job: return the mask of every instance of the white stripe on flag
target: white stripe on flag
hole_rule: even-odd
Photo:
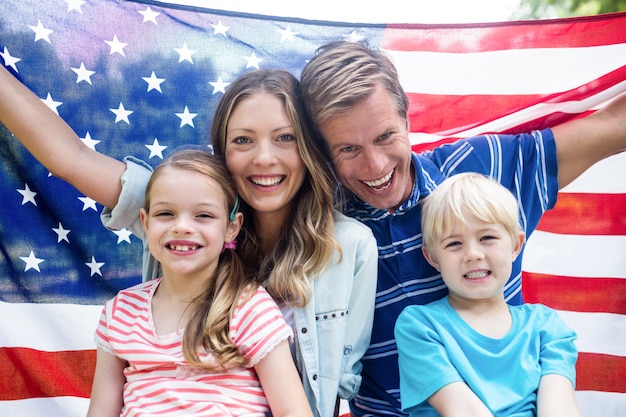
[[[568,326],[575,330],[578,336],[576,342],[576,346],[580,352],[603,354],[626,357],[626,332],[622,331],[617,331],[617,329],[626,329],[626,316],[621,314],[601,313],[584,313],[559,310],[558,314]]]
[[[22,400],[0,401],[0,415],[7,417],[41,417],[42,415],[54,417],[84,417],[87,413],[89,403],[89,399],[74,397],[53,397],[49,398],[35,398]]]
[[[582,193],[600,193],[613,194],[626,193],[626,151],[622,153],[609,157],[597,163],[591,167],[570,184],[562,189],[561,192]]]
[[[562,235],[536,230],[530,237],[524,254],[522,267],[524,271],[560,276],[594,278],[592,277],[615,278],[626,278],[626,257],[623,250],[626,246],[626,236],[602,236]]]
[[[591,417],[624,416],[626,408],[626,396],[622,393],[603,392],[593,391],[576,391],[575,394],[583,416],[586,417]]]
[[[546,94],[571,90],[596,79],[608,73],[626,65],[626,44],[617,44],[580,48],[543,48],[464,53],[409,51],[386,51],[395,63],[401,78],[401,83],[407,92],[450,95],[492,94],[499,95]]]
[[[102,306],[62,304],[12,303],[0,302],[0,317],[12,319],[0,319],[0,334],[2,334],[2,346],[7,347],[25,347],[43,351],[84,350],[95,349],[93,338],[96,327],[102,310]],[[1,413],[0,415],[10,415]]]

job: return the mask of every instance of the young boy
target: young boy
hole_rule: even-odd
[[[422,215],[423,253],[428,262],[440,272],[449,292],[447,297],[429,304],[406,307],[396,321],[395,334],[399,354],[400,390],[403,411],[413,416],[452,416],[461,411],[463,416],[529,417],[536,416],[581,416],[574,394],[577,351],[574,344],[575,334],[557,315],[555,311],[542,305],[509,306],[504,299],[504,287],[510,276],[513,262],[520,253],[525,237],[520,227],[517,202],[509,191],[492,179],[476,173],[463,173],[448,178],[425,200]]]

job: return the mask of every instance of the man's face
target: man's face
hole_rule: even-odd
[[[321,126],[322,133],[329,146],[336,174],[342,184],[362,200],[376,208],[393,211],[409,197],[413,184],[413,178],[411,174],[411,148],[408,136],[407,122],[397,114],[390,95],[386,90],[379,86],[367,99],[359,103],[347,112],[331,118]]]

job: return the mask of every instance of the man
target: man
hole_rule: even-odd
[[[377,239],[379,250],[379,272],[375,316],[371,344],[363,360],[363,381],[358,395],[349,405],[354,416],[375,415],[402,416],[399,387],[398,357],[393,331],[396,318],[407,305],[427,303],[441,298],[448,293],[439,273],[428,264],[422,254],[420,201],[447,177],[463,171],[475,171],[493,177],[514,193],[521,208],[520,216],[527,236],[534,230],[543,213],[555,205],[558,190],[571,182],[597,161],[626,149],[626,96],[587,118],[570,121],[554,128],[520,135],[491,135],[468,139],[418,155],[412,152],[409,138],[408,99],[399,82],[397,71],[389,58],[382,52],[357,43],[337,42],[321,47],[303,70],[301,77],[304,103],[335,171],[346,192],[344,212],[369,226]],[[505,297],[510,304],[521,304],[521,255],[513,265],[513,271],[505,290]]]

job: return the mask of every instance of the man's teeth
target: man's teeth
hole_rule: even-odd
[[[192,246],[184,245],[169,245],[170,249],[177,251],[181,251],[183,252],[196,250],[200,247],[196,245]]]
[[[385,176],[377,180],[371,181],[363,181],[364,183],[370,187],[379,187],[384,184],[388,182],[391,178],[393,174],[393,170],[392,170]]]
[[[487,271],[473,271],[475,272],[471,272],[465,275],[466,278],[470,279],[474,279],[483,278],[488,275],[489,272]]]
[[[252,178],[252,182],[257,185],[266,186],[272,186],[278,184],[282,181],[282,176],[278,176],[276,177],[270,177],[256,178]]]

